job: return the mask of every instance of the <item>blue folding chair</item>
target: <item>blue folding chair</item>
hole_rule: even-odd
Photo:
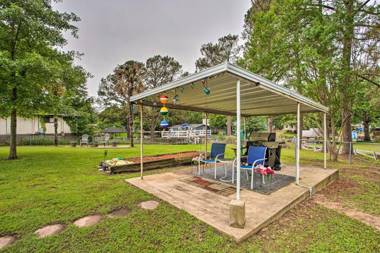
[[[211,152],[210,157],[202,160],[199,160],[199,167],[200,169],[200,164],[206,165],[207,164],[214,164],[214,177],[216,180],[216,173],[217,163],[220,162],[224,162],[220,159],[224,159],[226,144],[222,143],[213,143],[211,147]]]
[[[267,147],[261,146],[249,146],[248,153],[247,161],[247,165],[241,165],[240,168],[241,169],[246,171],[247,177],[248,179],[248,171],[251,171],[251,189],[253,189],[253,181],[254,177],[255,169],[258,165],[264,165],[266,159],[266,155]],[[234,168],[232,171],[232,181],[234,184]],[[236,159],[235,159],[233,168],[236,167]],[[263,184],[265,183],[263,175],[261,175],[262,177]]]

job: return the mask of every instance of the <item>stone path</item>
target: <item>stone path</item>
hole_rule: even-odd
[[[380,217],[362,212],[358,210],[353,209],[342,206],[342,204],[338,202],[334,202],[327,199],[324,195],[320,194],[316,194],[313,198],[313,201],[327,208],[335,210],[361,222],[362,222],[380,231]]]
[[[113,211],[106,216],[110,218],[115,218],[124,217],[128,215],[129,213],[129,209],[125,207],[124,208],[120,208]]]
[[[53,225],[49,225],[41,228],[35,231],[35,233],[38,237],[39,238],[43,238],[57,234],[64,230],[64,225],[60,224],[55,224]]]
[[[61,232],[65,229],[65,225],[61,224],[53,224],[42,227],[34,232],[38,238],[43,238],[57,234]],[[103,217],[100,215],[92,215],[86,216],[81,218],[74,221],[74,225],[79,228],[92,226],[100,222]],[[124,217],[128,215],[130,211],[127,207],[125,207],[114,210],[106,216],[110,218],[115,218]],[[12,244],[16,240],[16,236],[7,235],[9,236],[4,236],[0,237],[0,250]],[[141,208],[151,210],[155,209],[159,204],[159,202],[151,200],[152,201],[148,201],[142,202],[139,205]]]
[[[148,201],[142,202],[138,205],[142,208],[148,210],[152,210],[157,208],[159,204],[159,202],[152,200]]]
[[[100,215],[92,215],[90,216],[86,216],[79,219],[74,222],[74,225],[80,228],[83,227],[87,227],[92,226],[98,223],[102,218],[102,216]]]
[[[14,236],[2,236],[4,237],[0,237],[0,250],[12,244],[16,239]]]

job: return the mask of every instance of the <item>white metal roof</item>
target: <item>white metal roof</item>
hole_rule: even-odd
[[[139,94],[132,96],[131,101],[141,103],[145,105],[160,107],[159,96],[166,95],[169,99],[167,107],[171,108],[228,115],[236,115],[236,84],[237,80],[241,80],[241,116],[270,115],[296,113],[297,109],[297,103],[301,103],[301,112],[328,112],[328,108],[314,101],[271,81],[232,64],[226,62],[186,77],[153,89],[147,90]],[[205,86],[211,91],[209,95],[202,93]],[[175,96],[177,98],[176,102],[172,101]]]

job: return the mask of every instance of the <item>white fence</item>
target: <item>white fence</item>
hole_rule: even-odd
[[[189,139],[205,137],[207,131],[207,137],[211,137],[211,130],[184,130],[180,131],[162,131],[161,133],[161,137],[164,138],[179,138],[183,139],[187,138]]]

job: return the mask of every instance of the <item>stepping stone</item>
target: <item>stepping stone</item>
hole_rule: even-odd
[[[102,216],[100,215],[90,215],[92,216],[87,216],[79,219],[74,222],[74,225],[80,228],[83,227],[87,227],[92,226],[96,224],[101,220]]]
[[[49,225],[41,228],[35,231],[35,234],[39,237],[37,238],[42,238],[50,236],[57,234],[62,231],[64,230],[64,225],[60,224],[56,224],[52,225]]]
[[[2,236],[4,237],[0,237],[0,250],[3,249],[8,246],[12,244],[16,239],[16,237],[12,236]]]
[[[159,202],[152,200],[148,201],[142,202],[138,205],[142,208],[148,210],[152,210],[157,208],[159,204]]]
[[[129,209],[125,207],[124,208],[120,208],[112,211],[112,212],[107,215],[107,217],[111,218],[115,218],[124,217],[128,215],[129,211]]]

